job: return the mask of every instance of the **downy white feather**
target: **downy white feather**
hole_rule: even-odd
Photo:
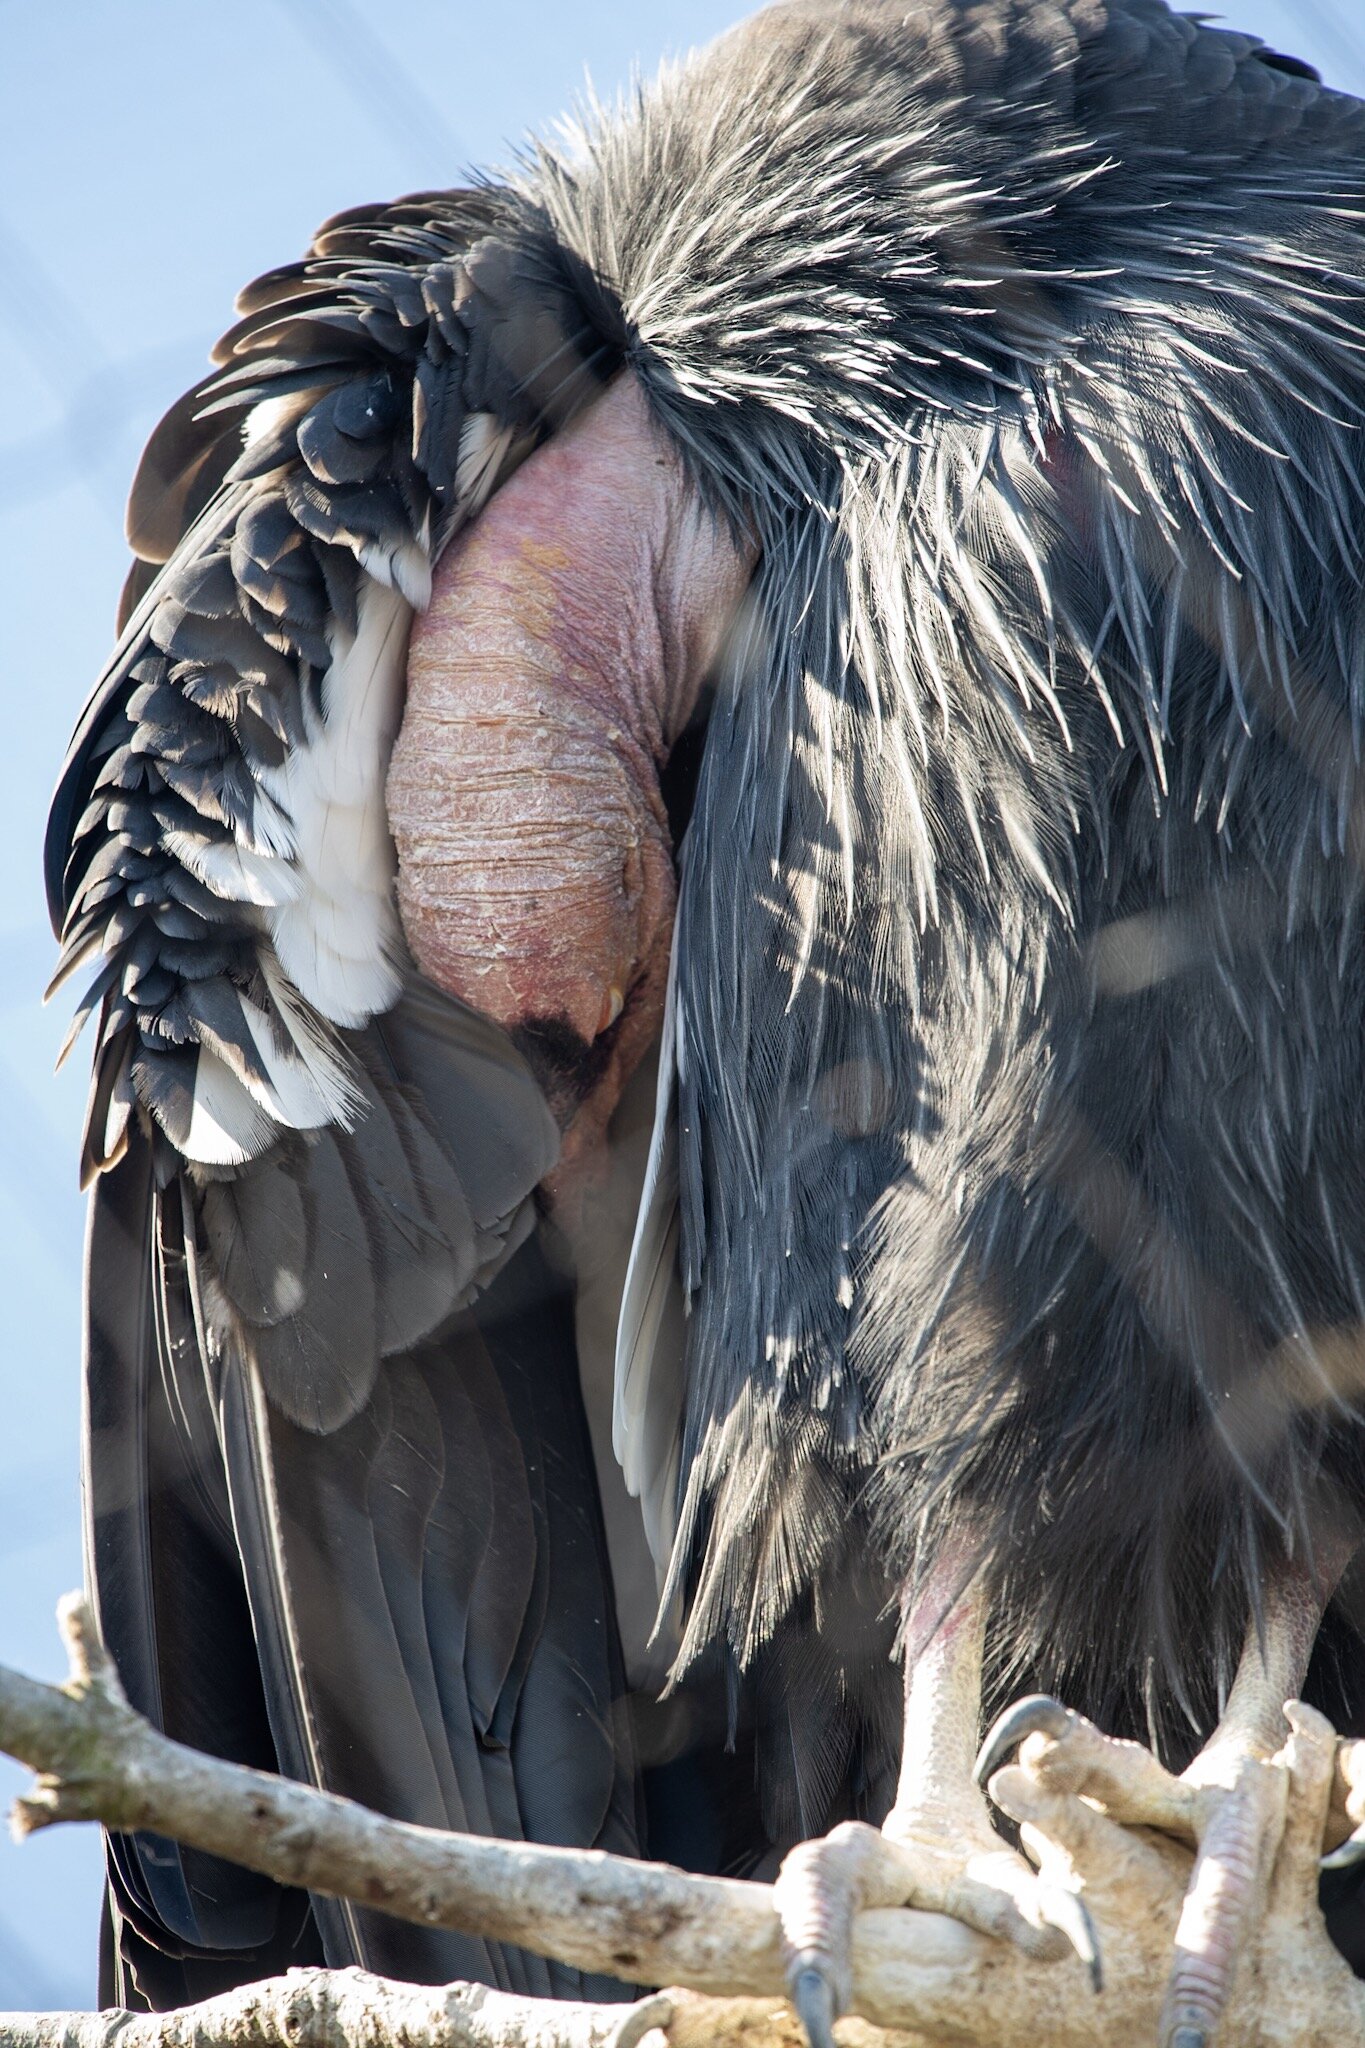
[[[197,1057],[193,1104],[188,1134],[180,1149],[191,1162],[215,1166],[238,1166],[259,1155],[279,1133],[275,1120],[224,1062],[205,1046],[201,1046]]]
[[[164,835],[164,845],[202,885],[224,900],[251,904],[267,910],[281,910],[293,900],[299,889],[299,880],[288,861],[254,852],[238,841],[200,839],[182,830],[170,829]]]
[[[309,717],[308,745],[295,748],[280,769],[262,779],[294,824],[296,895],[271,918],[271,931],[279,961],[301,995],[335,1025],[357,1026],[394,1004],[401,984],[393,963],[401,942],[392,886],[397,866],[383,797],[389,758],[401,715],[410,602],[401,592],[369,577],[362,582],[356,635],[333,628],[334,659],[322,685],[323,718]]]

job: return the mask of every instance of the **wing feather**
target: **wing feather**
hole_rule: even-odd
[[[562,1388],[550,1425],[527,1388],[566,1366],[546,1334],[572,1319],[533,1251],[534,1190],[557,1158],[558,1132],[530,1071],[504,1034],[412,974],[397,922],[383,785],[402,702],[408,627],[441,547],[557,419],[609,369],[561,277],[527,298],[528,344],[494,261],[481,288],[468,259],[490,235],[536,233],[525,203],[505,193],[430,194],[329,222],[306,258],[248,289],[211,372],[154,433],[132,492],[128,531],[142,559],[126,588],[119,643],[77,726],[52,811],[46,873],[62,954],[52,987],[87,976],[75,1026],[94,1024],[95,1056],[82,1171],[95,1182],[88,1343],[91,1576],[108,1638],[140,1707],[190,1739],[290,1771],[426,1824],[595,1841],[634,1785],[611,1714],[618,1673],[601,1651],[582,1672],[566,1664],[562,1638],[611,1634],[609,1571],[586,1552],[568,1581],[549,1555],[562,1533],[543,1509],[547,1457],[591,1524],[592,1469],[566,1435]],[[318,1953],[432,1981],[463,1975],[543,1993],[581,1981],[535,1958],[288,1894],[163,1845],[116,1838],[110,1848],[111,1997],[167,2005]],[[537,1796],[525,1789],[540,1739],[516,1735],[532,1695],[536,1726],[582,1756]],[[498,1295],[501,1362],[494,1363],[469,1306],[512,1259],[519,1280]],[[560,360],[529,396],[524,371],[545,346]],[[188,1595],[192,1565],[205,1589],[197,1624]]]
[[[670,969],[660,1050],[654,1125],[618,1321],[612,1442],[629,1492],[640,1500],[649,1546],[662,1584],[674,1549],[685,1393],[686,1340],[684,1302],[679,1263],[679,1191],[676,1042],[676,950]]]

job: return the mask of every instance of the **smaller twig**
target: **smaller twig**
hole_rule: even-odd
[[[0,2015],[0,2048],[649,2048],[650,2035],[656,2048],[805,2048],[804,2035],[789,2008],[780,2000],[709,1999],[684,1991],[656,1994],[629,2006],[571,2004],[514,1996],[463,1983],[435,1989],[381,1979],[353,1969],[335,1972],[311,1968],[159,2016],[124,2012]],[[923,2036],[878,2030],[860,2019],[839,2022],[839,2048],[924,2048]]]
[[[116,1752],[146,1724],[131,1708],[85,1599],[74,1593],[62,1597],[57,1606],[57,1627],[67,1652],[69,1677],[57,1690],[4,1670],[0,1684],[5,1734],[4,1746],[40,1772],[31,1791],[14,1802],[10,1825],[16,1840],[58,1820],[86,1818],[80,1804],[92,1781],[103,1779],[106,1755]],[[41,1765],[29,1750],[47,1752]]]
[[[46,2015],[0,2014],[0,2048],[400,2048],[565,2048],[637,2048],[651,2028],[667,2025],[674,2011],[668,1999],[655,1996],[629,2006],[557,2002],[513,1995],[464,1983],[434,1989],[390,1981],[356,1970],[307,1969],[237,1990],[171,2013],[150,2016],[119,2011]]]

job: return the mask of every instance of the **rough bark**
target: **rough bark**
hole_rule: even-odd
[[[151,2016],[114,2012],[55,2015],[0,2015],[0,2048],[281,2048],[516,2048],[703,2048],[804,2048],[800,2029],[786,2005],[774,2000],[710,1999],[678,1990],[629,2006],[568,2005],[512,1996],[478,1986],[456,1985],[434,1989],[390,1982],[359,1971],[306,1970],[168,2015]],[[853,2018],[838,2029],[848,2048],[914,2048],[921,2037],[878,2030]]]
[[[392,1982],[358,1970],[307,1969],[165,2015],[137,2015],[121,2012],[0,2017],[0,2043],[5,2048],[161,2048],[328,2048],[510,2048],[633,2048],[656,2021],[671,2016],[668,2001],[655,1998],[633,2006],[554,2003],[465,1984],[434,1988]]]

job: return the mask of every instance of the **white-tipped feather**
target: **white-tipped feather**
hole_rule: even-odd
[[[267,1076],[265,1083],[245,1072],[241,1078],[248,1091],[280,1124],[300,1130],[320,1128],[334,1121],[333,1106],[307,1066],[292,1049],[281,1045],[269,1015],[243,996],[240,1007]]]
[[[290,418],[299,416],[311,404],[313,394],[292,392],[280,397],[263,400],[255,406],[247,416],[243,431],[243,444],[245,449],[251,448],[283,426]]]
[[[253,852],[234,840],[200,840],[175,828],[165,833],[165,848],[210,891],[225,900],[251,904],[264,909],[279,909],[292,901],[299,889],[299,879],[288,862]]]
[[[456,498],[464,518],[474,517],[495,488],[534,445],[534,437],[521,433],[513,426],[504,424],[491,412],[474,412],[467,417],[461,429],[457,459]]]
[[[330,1120],[348,1130],[353,1127],[364,1099],[351,1073],[344,1050],[300,996],[272,952],[264,946],[257,957],[277,1015],[287,1033],[293,1052],[309,1073],[321,1099],[327,1104]]]
[[[358,558],[362,567],[373,580],[401,594],[411,608],[421,611],[426,609],[431,597],[431,564],[426,552],[409,540],[391,548],[373,544],[359,549]]]
[[[291,823],[281,812],[262,784],[258,782],[255,789],[249,826],[240,827],[237,834],[239,843],[258,855],[290,860],[294,852],[294,836]]]
[[[361,584],[356,635],[333,631],[334,660],[323,682],[323,718],[309,718],[308,745],[295,748],[280,769],[265,777],[271,793],[292,821],[296,892],[271,920],[271,933],[280,963],[303,997],[335,1025],[358,1026],[396,1002],[401,984],[392,962],[402,943],[392,891],[396,867],[384,796],[389,759],[401,714],[408,630],[413,608],[402,592],[368,576]]]
[[[130,1062],[125,1061],[120,1068],[110,1094],[102,1137],[102,1157],[111,1164],[121,1157],[126,1144],[126,1134],[130,1117],[136,1105],[136,1093]]]
[[[256,1100],[226,1064],[204,1046],[198,1053],[190,1129],[181,1148],[186,1158],[196,1163],[217,1166],[238,1166],[257,1156],[280,1134],[277,1122]]]

